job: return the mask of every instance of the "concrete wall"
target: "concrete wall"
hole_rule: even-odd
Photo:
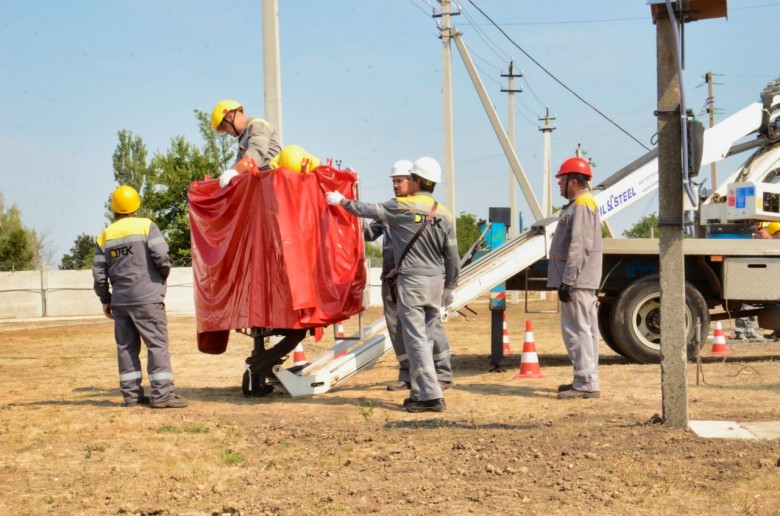
[[[19,319],[43,317],[57,317],[102,315],[102,307],[92,288],[93,283],[91,270],[67,271],[41,271],[0,272],[0,319]],[[168,314],[194,314],[193,278],[191,267],[172,268],[168,281],[168,288],[165,302]],[[379,277],[381,268],[369,269],[369,285],[366,302],[367,306],[381,306],[381,293]]]

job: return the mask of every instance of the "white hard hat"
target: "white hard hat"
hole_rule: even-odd
[[[406,160],[399,160],[392,165],[390,177],[406,176],[410,176],[410,171],[413,165],[412,161]]]
[[[414,162],[411,171],[411,173],[415,174],[422,178],[435,183],[439,183],[441,180],[441,167],[437,160],[429,157],[421,157]]]

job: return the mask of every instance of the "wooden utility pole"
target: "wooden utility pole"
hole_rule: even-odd
[[[444,177],[446,181],[446,203],[447,207],[453,215],[453,227],[457,219],[455,188],[454,157],[454,137],[452,107],[452,77],[451,54],[451,21],[450,17],[451,0],[439,0],[441,7],[442,66],[444,127],[444,164]]]
[[[277,131],[279,143],[283,143],[282,104],[280,62],[278,26],[278,0],[262,0],[262,34],[263,56],[264,94],[264,117]]]
[[[544,118],[539,118],[540,121],[544,119],[544,126],[538,129],[544,134],[543,173],[543,187],[542,210],[546,218],[552,216],[552,173],[551,150],[551,132],[556,129],[551,123],[556,117],[550,117],[549,108],[546,108],[546,113]]]
[[[688,412],[686,374],[685,279],[683,241],[683,182],[681,148],[681,117],[686,114],[680,112],[681,102],[680,80],[677,71],[676,34],[680,26],[662,11],[655,17],[657,36],[657,114],[658,119],[659,165],[660,284],[661,304],[660,324],[661,328],[661,362],[663,418],[666,424],[677,427],[688,427]]]

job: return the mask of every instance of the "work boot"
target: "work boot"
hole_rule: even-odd
[[[185,399],[176,395],[165,401],[161,402],[154,402],[150,404],[153,409],[166,408],[183,408],[188,406],[188,401]]]
[[[559,392],[557,396],[560,399],[575,399],[584,398],[582,399],[599,398],[600,396],[600,391],[595,391],[591,392],[576,390],[578,389],[571,389]]]
[[[410,390],[410,383],[400,380],[389,384],[386,387],[388,391],[395,391]]]
[[[411,413],[428,412],[442,412],[446,410],[446,404],[443,398],[420,401],[414,401],[410,400],[409,403],[405,403],[406,410]]]
[[[150,405],[151,401],[150,398],[142,394],[138,399],[134,400],[127,400],[123,403],[125,407],[135,407],[141,405]]]
[[[755,334],[756,333],[751,333],[747,335],[748,340],[762,341],[766,340],[764,336]]]
[[[570,384],[563,384],[558,386],[557,391],[558,393],[566,391],[573,389],[573,384],[569,383]]]

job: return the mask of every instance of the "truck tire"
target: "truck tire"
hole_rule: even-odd
[[[660,283],[657,275],[636,281],[630,285],[621,293],[613,309],[610,327],[616,346],[623,350],[628,359],[641,363],[660,363]],[[705,300],[695,287],[686,281],[685,286],[685,316],[687,356],[692,359],[696,353],[695,344],[696,331],[695,324],[697,317],[701,322],[701,334],[706,337],[709,327],[709,312]]]
[[[614,300],[607,302],[603,300],[599,303],[598,310],[598,327],[601,338],[607,345],[612,350],[622,356],[627,358],[625,352],[620,347],[616,345],[614,337],[611,329],[610,322],[612,315],[612,310],[614,306]]]

